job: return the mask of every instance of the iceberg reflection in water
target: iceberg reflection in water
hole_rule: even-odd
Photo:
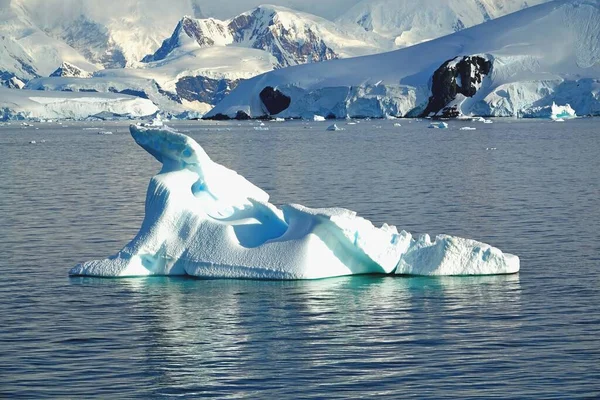
[[[477,241],[439,234],[433,241],[427,234],[414,239],[411,234],[386,224],[379,228],[352,211],[340,208],[313,209],[293,204],[278,208],[269,202],[269,195],[233,171],[212,161],[200,145],[189,137],[164,126],[131,126],[130,131],[136,142],[163,164],[162,171],[151,179],[147,194],[145,219],[137,236],[115,256],[105,260],[88,261],[73,268],[69,274],[108,277],[163,275],[188,275],[205,278],[282,279],[314,279],[357,274],[452,275],[482,275],[515,273],[519,271],[519,258]]]

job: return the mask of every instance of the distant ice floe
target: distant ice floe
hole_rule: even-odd
[[[328,126],[326,130],[329,131],[341,131],[345,129],[339,127],[335,124],[331,124],[333,125]]]
[[[447,123],[442,121],[443,122],[433,122],[427,127],[429,128],[442,129],[446,129],[448,128],[448,124]]]
[[[460,130],[469,131],[473,131],[477,129],[478,128],[466,126],[465,127],[461,127]]]
[[[131,126],[130,131],[135,141],[162,163],[162,170],[151,179],[147,193],[145,219],[137,236],[119,252],[108,259],[84,262],[71,269],[70,275],[78,276],[117,277],[159,275],[187,275],[204,278],[290,279],[314,279],[357,274],[459,275],[502,274],[519,272],[519,258],[486,244],[469,239],[440,235],[433,240],[427,235],[414,238],[411,234],[386,224],[379,228],[350,210],[339,208],[313,209],[295,204],[277,207],[269,202],[269,195],[232,170],[213,162],[201,146],[192,139],[167,127]]]

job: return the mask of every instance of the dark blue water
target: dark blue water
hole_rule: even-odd
[[[479,239],[522,257],[519,275],[472,278],[351,277],[317,281],[273,282],[157,278],[109,280],[67,277],[68,270],[78,262],[114,254],[137,232],[142,220],[146,185],[160,165],[132,141],[124,124],[73,124],[0,127],[0,398],[274,398],[480,398],[557,399],[598,398],[600,392],[600,120],[584,119],[565,123],[508,121],[485,124],[452,122],[449,130],[426,129],[427,123],[375,121],[345,126],[346,132],[325,132],[326,123],[271,123],[269,131],[254,131],[250,123],[188,123],[174,125],[201,143],[213,159],[231,167],[271,193],[274,203],[296,202],[315,207],[340,206],[352,209],[378,224],[388,222],[415,233],[447,233]],[[463,125],[477,126],[477,131],[458,131]],[[112,130],[115,135],[96,135],[97,130]]]

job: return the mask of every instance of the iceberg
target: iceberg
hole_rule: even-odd
[[[166,126],[132,126],[130,130],[135,142],[162,163],[162,169],[151,180],[147,191],[145,217],[140,230],[134,239],[115,255],[107,259],[84,262],[70,269],[71,276],[122,277],[161,275],[187,275],[202,278],[279,279],[314,279],[357,274],[462,275],[515,273],[519,271],[519,258],[488,245],[473,240],[441,235],[433,241],[426,235],[416,238],[407,232],[386,224],[379,228],[350,210],[339,208],[313,209],[294,204],[277,207],[269,202],[269,195],[232,170],[213,162],[199,144],[189,137]]]
[[[326,128],[328,129],[325,130],[330,131],[340,131],[345,129],[339,127],[335,124],[333,124]]]
[[[554,101],[551,105],[547,106],[543,106],[533,107],[523,111],[522,116],[525,118],[548,118],[557,121],[561,122],[567,119],[571,119],[577,117],[575,110],[569,104],[563,105],[565,106],[557,105]]]
[[[446,129],[448,128],[448,124],[447,123],[442,121],[443,122],[433,122],[427,127],[429,128],[442,129]]]

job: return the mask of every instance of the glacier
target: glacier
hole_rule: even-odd
[[[55,120],[66,119],[81,120],[98,115],[109,115],[130,118],[139,118],[151,116],[158,112],[158,109],[150,100],[123,94],[105,93],[61,92],[20,89],[9,89],[0,87],[0,120],[43,119],[51,119]]]
[[[520,264],[518,257],[474,240],[442,235],[432,240],[427,234],[417,237],[386,224],[379,228],[350,210],[339,208],[313,209],[294,204],[277,207],[269,202],[269,195],[234,171],[214,162],[199,144],[189,137],[161,124],[149,126],[131,125],[130,131],[136,143],[162,163],[162,170],[150,180],[146,198],[144,222],[135,238],[115,255],[107,259],[83,262],[70,269],[70,276],[123,277],[158,275],[186,275],[202,278],[268,279],[273,280],[315,279],[357,274],[447,275],[509,274],[519,272]]]
[[[586,0],[556,0],[525,9],[443,37],[387,53],[301,65],[273,71],[242,82],[204,117],[222,119],[243,115],[254,117],[311,118],[314,114],[343,118],[399,116],[403,117],[430,116],[451,117],[472,116],[517,117],[533,107],[549,107],[553,103],[570,104],[577,115],[600,115],[600,48],[597,44],[600,37],[600,2]],[[287,98],[287,104],[268,105],[260,95],[267,89],[281,98]]]

